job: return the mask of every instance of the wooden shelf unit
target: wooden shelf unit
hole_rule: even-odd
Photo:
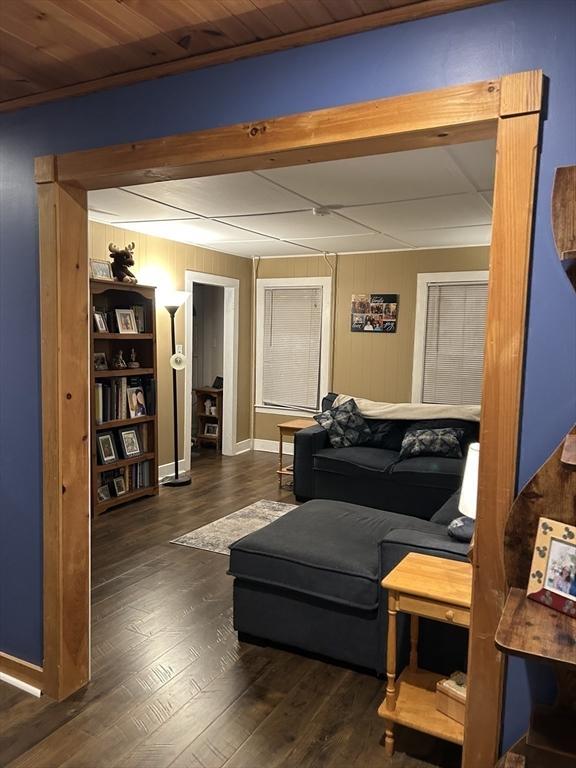
[[[193,389],[196,396],[196,412],[198,427],[196,439],[199,446],[206,444],[214,446],[220,454],[222,451],[222,426],[223,404],[223,389],[218,389],[211,387],[202,387]],[[205,434],[206,427],[209,423],[217,426],[218,431],[218,435],[211,435]],[[216,408],[216,414],[207,414],[205,410],[205,403],[209,399]]]
[[[91,387],[91,495],[93,516],[97,516],[111,508],[126,504],[137,499],[158,494],[158,429],[156,412],[157,398],[156,333],[155,288],[151,286],[103,280],[90,280],[90,299],[93,310],[107,312],[117,309],[125,309],[138,305],[143,307],[144,332],[125,334],[114,332],[97,332],[95,328],[92,313],[90,317],[91,329],[91,358],[92,364]],[[123,377],[133,379],[141,378],[146,386],[153,379],[155,392],[153,403],[146,402],[147,410],[153,407],[153,412],[144,416],[119,418],[97,423],[95,416],[96,384],[110,382]],[[116,476],[122,476],[128,488],[131,466],[149,461],[149,472],[150,484],[145,487],[131,487],[124,495],[114,496],[113,481],[106,482],[112,497],[105,500],[98,500],[98,490],[102,483],[102,474],[113,471]],[[144,428],[147,433],[148,445],[139,456],[123,459],[119,429],[134,426],[141,440]],[[94,353],[105,353],[109,367],[117,350],[122,350],[125,360],[129,361],[131,348],[135,350],[136,358],[141,364],[141,368],[94,370]],[[97,437],[104,432],[112,432],[118,460],[108,464],[99,464]]]

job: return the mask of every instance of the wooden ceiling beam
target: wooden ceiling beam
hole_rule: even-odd
[[[152,65],[83,82],[71,84],[43,92],[24,96],[0,103],[0,112],[10,111],[43,103],[166,76],[177,74],[322,41],[422,18],[498,1],[494,0],[421,0],[406,6],[397,7],[366,15],[270,38]],[[114,23],[130,24],[136,15],[132,9],[124,4],[115,4]],[[162,38],[168,47],[172,44],[180,55],[186,52],[166,35],[159,34],[157,39]],[[267,3],[263,0],[254,0],[254,7],[266,14]],[[119,13],[124,14],[121,20]],[[158,28],[152,25],[157,33]]]

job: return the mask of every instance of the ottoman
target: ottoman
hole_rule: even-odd
[[[387,626],[387,596],[380,586],[381,579],[411,550],[456,559],[466,559],[467,546],[449,539],[446,526],[412,517],[338,501],[312,500],[294,509],[267,526],[242,538],[230,547],[230,574],[234,576],[234,627],[240,634],[298,649],[382,674],[385,670]],[[457,628],[422,621],[420,651],[423,665],[446,673],[466,665],[466,636]],[[398,637],[400,662],[407,652],[407,625],[400,614]],[[448,635],[439,637],[438,629]]]

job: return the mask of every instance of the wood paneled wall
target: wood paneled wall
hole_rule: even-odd
[[[487,269],[489,262],[489,247],[475,247],[340,255],[337,260],[336,279],[333,381],[332,390],[384,402],[410,402],[411,390],[417,279],[418,273],[478,270]],[[350,328],[350,302],[353,293],[383,293],[398,293],[399,303],[398,331],[394,334],[351,333]],[[306,277],[330,275],[330,268],[323,257],[267,259],[261,261],[258,268],[258,278]],[[277,424],[283,417],[273,414],[255,414],[255,438],[278,440]]]
[[[184,290],[185,269],[239,279],[239,348],[237,442],[250,438],[251,320],[251,260],[198,247],[125,230],[94,222],[89,223],[89,254],[91,258],[107,259],[108,243],[112,241],[120,246],[131,241],[136,242],[134,271],[141,283],[149,283],[161,287],[162,282],[168,283],[173,289]],[[159,432],[159,465],[173,461],[171,371],[168,361],[170,356],[170,326],[168,313],[160,305],[157,310],[158,398]],[[178,377],[179,387],[179,403],[181,451],[184,443],[184,375]],[[184,325],[185,313],[181,308],[177,315],[177,343],[184,343]]]

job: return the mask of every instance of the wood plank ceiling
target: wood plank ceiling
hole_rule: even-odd
[[[490,0],[0,0],[0,112],[42,102],[193,69],[427,16],[494,1]]]

